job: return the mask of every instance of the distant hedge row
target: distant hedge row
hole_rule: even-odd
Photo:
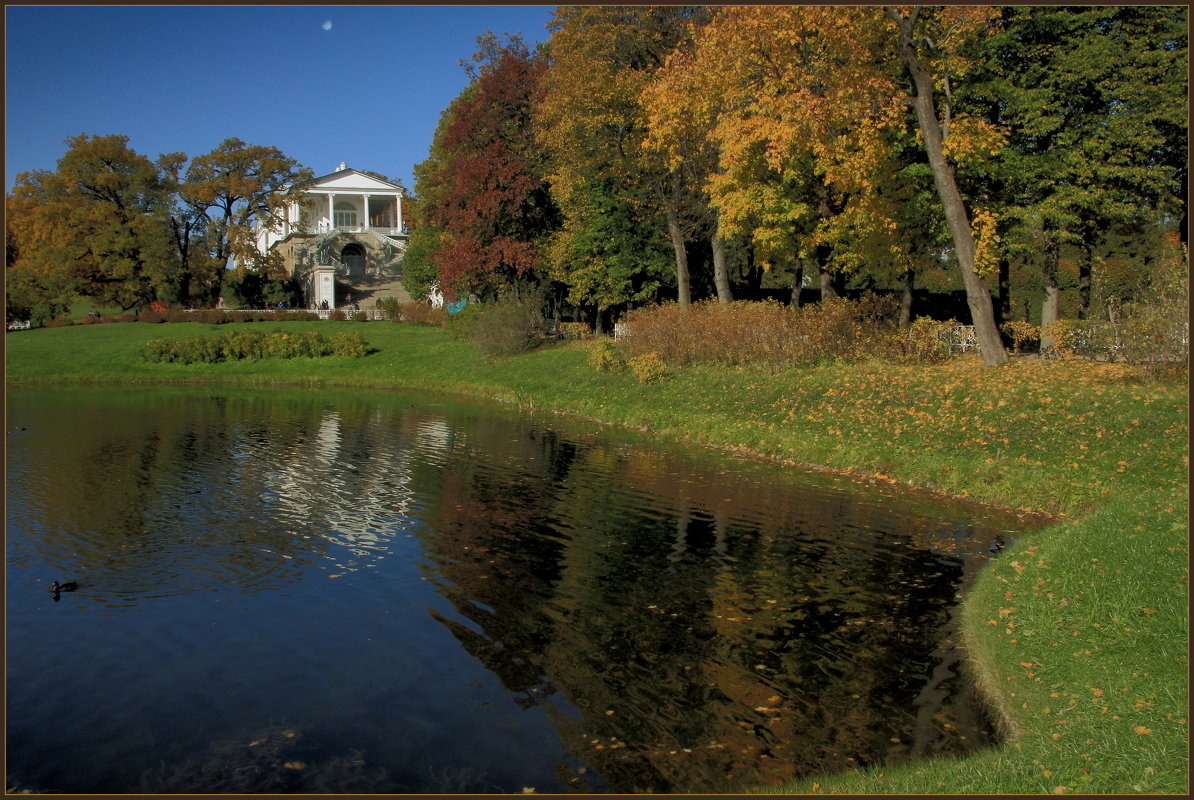
[[[45,327],[66,327],[74,325],[87,325],[136,322],[145,323],[170,323],[193,322],[208,324],[222,324],[238,322],[279,321],[315,321],[320,319],[318,313],[309,311],[287,310],[272,311],[262,310],[227,311],[215,309],[199,309],[191,311],[176,310],[166,311],[148,308],[135,313],[131,312],[107,316],[88,316],[76,322],[67,316],[58,316],[48,321]]]
[[[318,331],[307,331],[295,333],[277,331],[266,334],[256,330],[238,330],[219,336],[202,336],[175,340],[159,339],[151,340],[145,344],[141,355],[145,360],[156,363],[210,363],[271,358],[285,359],[303,357],[309,358],[330,356],[361,357],[369,352],[368,346],[358,333],[342,333],[328,336]]]

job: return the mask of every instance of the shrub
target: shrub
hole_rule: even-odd
[[[589,365],[599,372],[619,372],[624,370],[627,364],[621,348],[613,341],[609,339],[600,339],[589,349],[588,358]]]
[[[507,297],[490,304],[470,306],[476,310],[466,317],[460,313],[463,337],[488,356],[508,356],[527,351],[542,341],[543,320],[540,297],[532,296],[523,298]]]
[[[559,330],[562,338],[567,339],[587,339],[592,337],[592,330],[588,324],[583,322],[564,322],[559,324]]]
[[[156,300],[149,303],[149,309],[158,314],[166,314],[168,311],[168,307],[166,303],[160,300]]]
[[[166,313],[151,309],[143,309],[136,313],[135,320],[137,322],[155,324],[166,323]]]
[[[47,327],[56,328],[72,326],[74,323],[70,317],[65,315],[59,315],[51,318],[46,324]]]
[[[628,364],[636,379],[644,383],[652,382],[662,379],[666,374],[666,367],[662,358],[654,353],[648,353],[630,358]]]
[[[343,309],[339,308],[335,308],[329,315],[327,319],[337,321],[345,321],[347,318],[346,314]]]
[[[927,317],[918,317],[909,326],[903,338],[904,348],[904,356],[911,361],[921,363],[939,361],[949,357],[948,340],[952,330],[958,324],[956,320],[937,321]]]
[[[267,355],[266,335],[256,330],[248,329],[227,332],[223,338],[223,348],[226,360],[259,360]],[[278,334],[270,334],[270,339],[278,338]],[[269,352],[270,356],[275,352]]]
[[[654,353],[670,364],[709,362],[726,365],[765,364],[775,367],[833,359],[853,359],[876,355],[899,355],[903,350],[896,331],[897,303],[879,298],[867,298],[858,302],[836,299],[799,309],[782,306],[777,301],[720,303],[708,299],[685,309],[674,303],[634,310],[627,318],[628,346],[635,355]]]
[[[335,334],[331,339],[330,346],[330,354],[339,356],[355,358],[367,355],[368,347],[358,332]]]
[[[262,356],[281,359],[288,359],[307,354],[315,343],[310,343],[305,347],[301,345],[301,340],[292,339],[290,335],[284,332],[273,332],[267,337],[263,337],[262,346]]]
[[[171,342],[167,340],[148,340],[142,348],[142,359],[156,363],[175,361],[176,342]]]
[[[407,323],[443,327],[447,324],[448,312],[444,307],[436,308],[425,302],[410,302],[399,306],[398,315],[398,320]]]
[[[1163,372],[1173,366],[1189,365],[1189,310],[1188,253],[1173,246],[1163,256],[1162,265],[1151,288],[1149,296],[1124,308],[1121,337],[1122,355],[1127,362],[1146,366],[1148,374]]]
[[[205,336],[174,340],[150,340],[143,348],[141,357],[150,362],[200,363],[271,358],[285,359],[301,357],[321,357],[333,355],[348,357],[361,357],[368,354],[368,347],[358,333],[339,334],[329,337],[318,331],[292,333],[277,331],[267,334],[251,329],[240,329],[217,336]]]
[[[1018,353],[1025,349],[1025,345],[1034,344],[1039,347],[1041,335],[1041,328],[1029,322],[1020,320],[1005,322],[1001,327],[1002,332],[1013,342],[1013,352]]]
[[[397,298],[390,296],[379,299],[377,305],[386,320],[393,321],[399,321],[401,317],[401,310]]]
[[[1119,349],[1119,339],[1117,327],[1108,323],[1078,320],[1060,319],[1041,327],[1040,332],[1042,355],[1062,359],[1088,358],[1095,359],[1104,358],[1114,360]]]
[[[369,315],[367,311],[359,310],[353,313],[350,320],[357,322],[365,322],[369,321]]]

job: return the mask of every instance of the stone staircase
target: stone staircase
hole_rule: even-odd
[[[340,277],[338,281],[337,294],[341,306],[350,306],[355,302],[363,311],[375,308],[377,301],[387,297],[394,297],[400,305],[413,300],[402,284],[401,278],[391,275],[371,275],[369,276]]]

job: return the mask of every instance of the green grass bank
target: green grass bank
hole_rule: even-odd
[[[1059,521],[1015,543],[990,564],[963,603],[964,640],[977,680],[1009,733],[1003,746],[961,759],[938,759],[815,777],[766,791],[866,794],[946,793],[1188,793],[1189,392],[1186,381],[1155,383],[1120,365],[1014,359],[1006,368],[984,369],[976,358],[916,366],[874,362],[810,367],[787,371],[693,367],[669,369],[661,379],[641,383],[631,371],[602,372],[590,366],[588,344],[554,343],[516,357],[492,361],[439,329],[388,323],[287,322],[254,324],[264,330],[358,331],[374,351],[363,358],[288,359],[188,365],[147,363],[139,355],[148,339],[219,335],[230,327],[194,323],[93,325],[9,333],[5,339],[8,383],[221,382],[246,385],[406,388],[460,393],[649,431],[660,437],[681,439],[802,465],[851,473],[885,491],[911,487],[1056,516]]]

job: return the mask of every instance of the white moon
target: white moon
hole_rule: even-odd
[[[328,20],[323,22],[322,26],[323,30],[331,30],[333,26],[332,21]]]

